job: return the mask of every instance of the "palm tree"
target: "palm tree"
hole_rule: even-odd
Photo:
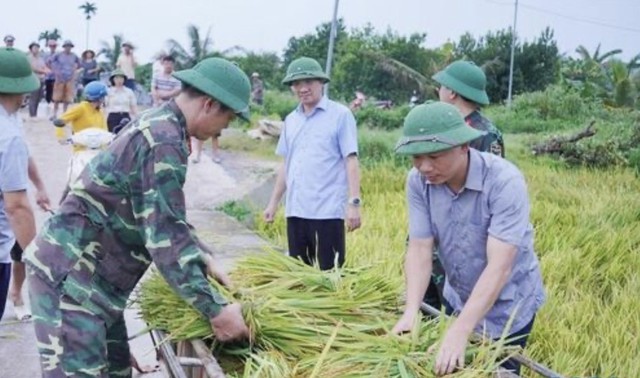
[[[85,16],[86,22],[86,49],[88,49],[89,43],[89,29],[90,21],[93,15],[95,15],[97,11],[97,7],[94,3],[88,2],[86,2],[80,6],[79,7],[83,12]]]
[[[113,37],[113,45],[110,45],[109,42],[101,41],[101,47],[98,53],[98,56],[102,55],[107,60],[103,65],[104,70],[110,71],[114,69],[118,58],[121,52],[121,48],[124,38],[122,34],[114,34]]]
[[[38,40],[44,40],[46,44],[47,39],[48,40],[59,40],[61,37],[61,33],[59,29],[56,28],[52,29],[54,30],[41,32],[39,35]]]
[[[169,54],[175,57],[176,61],[176,65],[178,69],[190,68],[206,57],[214,55],[213,47],[213,41],[210,36],[210,28],[208,29],[204,39],[202,38],[198,27],[194,25],[189,25],[187,28],[189,39],[189,47],[185,48],[178,42],[174,39],[170,39],[166,42],[169,48]]]
[[[600,65],[604,63],[608,59],[614,56],[622,53],[622,49],[616,49],[612,50],[600,55],[600,50],[601,46],[599,43],[597,47],[592,56],[589,52],[587,48],[582,45],[578,46],[576,51],[582,59],[588,61],[592,61]]]

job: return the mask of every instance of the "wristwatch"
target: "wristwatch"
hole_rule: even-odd
[[[349,199],[348,204],[351,205],[355,207],[360,207],[362,203],[362,200],[358,197],[353,197]]]

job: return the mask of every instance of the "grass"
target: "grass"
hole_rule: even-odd
[[[229,133],[220,138],[220,149],[243,152],[262,159],[277,160],[281,159],[275,153],[277,141],[276,139],[270,140],[258,140],[250,138],[245,132],[235,132],[233,133]]]
[[[231,200],[225,202],[221,205],[216,208],[216,210],[220,211],[241,222],[243,222],[252,216],[252,211],[251,207],[246,203],[241,201]]]

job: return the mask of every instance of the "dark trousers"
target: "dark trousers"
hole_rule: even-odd
[[[53,79],[48,79],[46,80],[45,81],[45,99],[47,103],[51,103],[52,102],[53,90],[55,80]]]
[[[521,329],[508,335],[506,338],[505,346],[518,346],[523,349],[525,348],[535,320],[535,313],[531,320]],[[510,371],[520,376],[521,364],[511,359],[509,359],[501,364],[501,367]],[[446,314],[451,316],[454,312],[452,307],[445,301],[444,302]]]
[[[345,258],[345,235],[344,220],[340,219],[329,219],[325,220],[307,219],[295,217],[287,217],[287,232],[289,251],[290,257],[299,258],[306,264],[311,265],[317,264],[321,270],[328,270],[334,268],[336,261],[339,268],[344,264]]]
[[[124,118],[131,120],[130,116],[128,112],[110,112],[107,117],[107,124],[109,132],[117,134],[122,128],[124,126],[120,124]]]
[[[11,263],[0,263],[0,320],[4,313],[6,303],[7,299],[10,282],[11,274]]]
[[[38,106],[42,98],[43,93],[44,89],[44,84],[42,81],[40,87],[36,90],[30,93],[29,98],[29,115],[32,117],[36,117],[37,115]]]

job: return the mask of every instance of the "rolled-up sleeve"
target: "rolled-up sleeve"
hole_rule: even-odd
[[[186,168],[181,160],[178,145],[158,144],[150,149],[148,154],[141,155],[138,169],[140,188],[135,191],[140,193],[133,196],[132,203],[136,220],[139,224],[146,247],[158,269],[173,289],[187,302],[208,318],[215,317],[226,303],[225,299],[209,285],[206,276],[206,265],[203,260],[197,239],[186,221],[186,213],[184,195],[182,188],[185,180]]]
[[[407,177],[406,184],[406,191],[409,222],[409,239],[425,239],[433,237],[429,204],[426,195],[423,180],[418,171],[412,168]]]
[[[529,226],[529,202],[526,184],[524,178],[521,174],[504,176],[491,192],[489,202],[491,219],[488,232],[493,237],[506,243],[516,246],[520,246]]]

